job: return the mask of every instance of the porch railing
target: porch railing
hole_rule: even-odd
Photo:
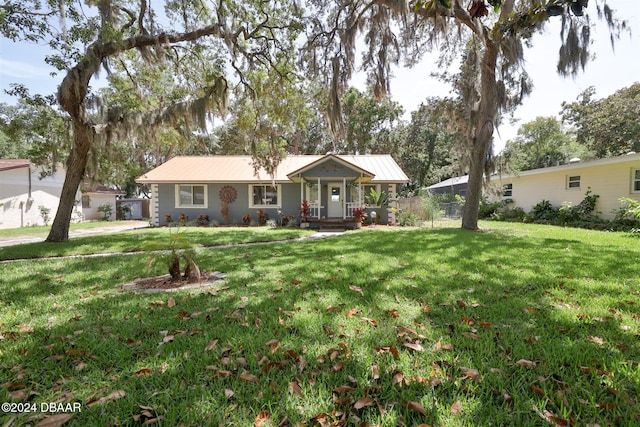
[[[320,207],[318,203],[316,202],[309,202],[310,217],[313,218],[320,218]]]
[[[359,203],[357,202],[347,202],[346,205],[346,211],[345,216],[348,218],[353,217],[353,210],[359,207]]]

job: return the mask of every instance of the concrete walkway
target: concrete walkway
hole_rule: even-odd
[[[70,230],[69,235],[70,238],[82,236],[94,235],[110,233],[150,227],[148,221],[138,221],[130,220],[128,221],[120,221],[113,223],[105,222],[103,226],[92,228],[83,228],[74,230]],[[4,237],[0,238],[0,247],[12,246],[26,243],[43,242],[46,238],[48,234],[30,234],[26,234],[21,236]]]

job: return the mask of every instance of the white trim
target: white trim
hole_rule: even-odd
[[[631,171],[631,185],[630,189],[632,194],[636,194],[640,193],[640,168],[632,168]],[[639,189],[636,189],[636,185],[637,187]]]
[[[192,208],[197,209],[208,209],[208,184],[175,184],[174,188],[175,190],[175,208],[188,209]],[[191,196],[192,200],[192,204],[181,204],[180,191],[180,187],[191,187],[192,192]],[[202,187],[204,195],[204,204],[193,204],[193,187]]]
[[[267,183],[262,184],[248,184],[248,196],[249,208],[254,209],[281,208],[282,200],[282,193],[281,184],[277,184],[275,185]],[[269,187],[276,188],[277,194],[277,204],[253,204],[253,186],[258,187]]]

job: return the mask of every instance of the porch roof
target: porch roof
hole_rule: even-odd
[[[366,170],[359,166],[333,154],[327,154],[294,171],[287,174],[288,177],[291,181],[298,182],[305,179],[304,174],[308,172],[313,174],[312,171],[314,170],[318,172],[323,164],[334,162],[347,169],[354,171],[354,177],[358,177],[363,182],[372,180],[375,176],[375,174]],[[318,178],[317,174],[313,176]],[[328,175],[320,175],[324,177]]]

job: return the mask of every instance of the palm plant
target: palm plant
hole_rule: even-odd
[[[169,226],[169,239],[168,244],[163,242],[150,242],[144,246],[145,250],[155,251],[146,263],[147,272],[158,259],[163,258],[167,260],[168,271],[172,281],[177,282],[184,280],[190,283],[195,283],[200,282],[201,278],[200,269],[194,260],[195,250],[195,245],[189,241],[184,230],[181,231],[179,226],[173,231],[173,227]],[[181,265],[181,261],[185,261],[184,275],[182,272]]]
[[[374,209],[372,209],[375,213],[375,223],[379,223],[380,213],[377,208],[381,208],[387,205],[389,200],[387,195],[385,191],[377,192],[375,188],[371,188],[369,194],[365,195],[365,199],[368,205],[369,205]]]

